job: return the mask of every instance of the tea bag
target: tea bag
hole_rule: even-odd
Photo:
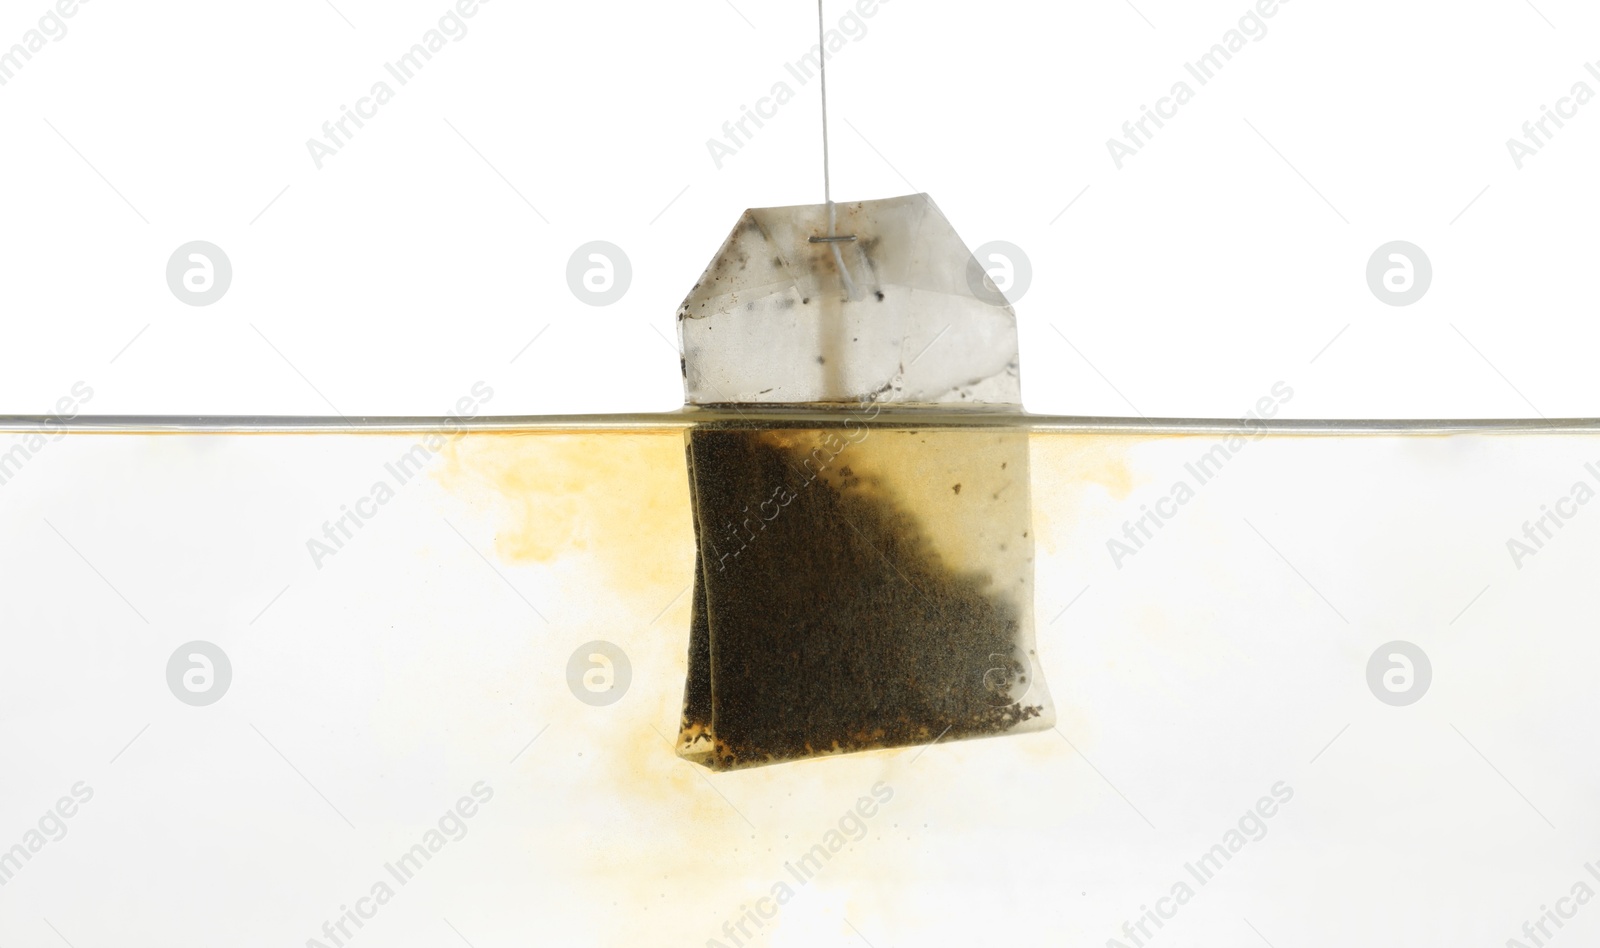
[[[678,752],[717,771],[847,752],[1040,729],[1053,724],[1053,708],[1039,670],[1033,642],[1033,552],[1027,435],[1019,420],[1015,316],[928,197],[916,195],[882,201],[748,211],[679,312],[688,403],[712,410],[685,434],[697,541],[688,677]]]

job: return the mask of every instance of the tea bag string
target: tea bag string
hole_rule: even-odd
[[[818,0],[819,52],[820,74],[822,138],[825,199],[829,212],[829,237],[836,236],[835,228],[836,224],[831,193],[831,182],[829,148],[829,132],[827,112],[827,98],[826,49],[824,0]]]
[[[831,197],[831,175],[829,151],[829,131],[827,113],[827,77],[826,73],[827,53],[824,0],[818,0],[818,54],[820,77],[823,162],[825,198],[828,215],[828,229],[826,237],[812,237],[811,242],[826,242],[831,244],[832,253],[845,290],[846,299],[853,300],[857,298],[856,288],[845,264],[840,243],[856,241],[855,235],[839,236],[837,232],[836,209]]]

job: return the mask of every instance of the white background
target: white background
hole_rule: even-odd
[[[743,208],[821,200],[816,83],[801,86],[783,69],[814,43],[815,7],[803,2],[486,5],[426,67],[318,171],[305,147],[447,11],[447,2],[303,1],[286,5],[89,3],[0,90],[0,273],[6,341],[0,412],[45,412],[80,379],[93,388],[90,413],[442,414],[477,379],[493,385],[497,414],[668,409],[682,402],[676,359],[658,335],[674,336],[673,311]],[[1479,0],[1464,3],[1292,2],[1122,171],[1104,144],[1158,97],[1250,7],[1242,0],[1098,0],[1066,4],[885,1],[832,64],[834,196],[840,201],[927,190],[971,246],[1006,239],[1027,251],[1036,277],[1019,308],[1026,404],[1037,413],[1237,417],[1280,378],[1298,393],[1285,412],[1297,417],[1549,417],[1598,414],[1586,387],[1593,345],[1594,161],[1600,106],[1586,108],[1519,172],[1504,143],[1580,80],[1599,50],[1593,6],[1567,0]],[[1385,306],[1366,288],[1365,263],[1378,245],[1401,238],[1422,246],[1436,269],[1432,291],[1410,308]],[[188,240],[212,240],[231,257],[235,281],[222,301],[201,309],[178,302],[163,279],[168,256]],[[575,299],[564,278],[571,251],[594,238],[621,245],[633,262],[633,285],[619,304],[597,309]],[[797,96],[718,171],[705,143],[783,79]],[[21,40],[48,4],[8,0],[0,17],[0,47]]]

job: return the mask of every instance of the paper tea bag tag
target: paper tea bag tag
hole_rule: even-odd
[[[833,206],[821,205],[747,211],[679,312],[687,402],[711,410],[686,433],[697,555],[680,755],[717,770],[1048,728],[1054,713],[1034,649],[1033,550],[1027,430],[1021,423],[1015,315],[926,195]]]

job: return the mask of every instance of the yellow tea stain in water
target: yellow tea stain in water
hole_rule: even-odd
[[[529,827],[525,843],[531,860],[560,851],[563,876],[550,884],[564,901],[584,905],[595,921],[590,944],[704,943],[760,905],[780,882],[799,890],[854,889],[857,879],[892,876],[891,849],[864,845],[838,853],[813,882],[801,883],[787,866],[810,850],[856,801],[883,780],[899,791],[938,777],[941,766],[915,749],[873,752],[729,774],[713,774],[674,755],[687,665],[689,598],[695,552],[683,432],[649,432],[473,433],[448,446],[434,475],[450,502],[469,508],[477,529],[492,528],[491,561],[515,583],[560,577],[559,600],[550,604],[551,625],[516,618],[531,641],[526,664],[496,672],[523,683],[531,700],[505,710],[505,729],[528,735],[550,726],[505,779],[505,791],[558,816]],[[632,664],[632,684],[623,699],[609,707],[590,707],[567,692],[562,664],[576,644],[600,638],[623,647]],[[1071,749],[1049,732],[954,752],[967,768],[1022,774],[1035,767],[1070,766]],[[1115,452],[1101,452],[1098,463],[1086,452],[1057,468],[1056,455],[1034,465],[1054,482],[1035,491],[1035,499],[1082,493],[1090,488],[1056,481],[1062,471],[1125,496],[1133,481]],[[930,498],[1002,490],[1009,468],[985,482],[962,471],[960,481],[914,484]],[[762,924],[765,937],[807,922],[785,910]],[[865,470],[889,463],[875,448],[859,457]],[[941,544],[955,560],[975,555],[941,536]],[[884,832],[903,817],[895,814],[873,832]],[[1072,716],[1074,737],[1086,729]]]
[[[611,922],[596,925],[592,945],[649,944],[665,932],[698,933],[697,945],[764,891],[783,863],[774,844],[784,838],[774,811],[786,810],[808,791],[854,800],[857,782],[808,777],[793,782],[770,778],[713,786],[704,771],[674,754],[687,666],[689,591],[695,553],[682,432],[474,433],[449,446],[435,477],[450,497],[474,509],[494,528],[493,561],[511,577],[521,568],[561,575],[564,601],[552,626],[530,621],[527,635],[545,641],[529,652],[563,663],[572,645],[599,638],[621,646],[632,664],[631,688],[616,705],[591,708],[566,691],[563,668],[510,668],[504,674],[544,683],[532,708],[522,708],[528,734],[549,723],[548,731],[519,764],[509,788],[566,817],[529,832],[528,853],[560,851],[566,877],[555,884]],[[627,621],[607,627],[591,618],[602,607]]]
[[[495,552],[507,563],[547,563],[578,553],[590,555],[624,588],[647,590],[688,574],[693,556],[683,444],[680,432],[596,432],[568,433],[476,433],[449,444],[436,478],[449,493],[494,506],[496,517]]]
[[[1030,446],[1036,478],[1043,478],[1034,493],[1034,519],[1040,555],[1056,554],[1064,542],[1077,542],[1073,525],[1082,507],[1095,493],[1119,501],[1128,499],[1136,485],[1130,454],[1134,448],[1148,439],[1144,436],[1120,436],[1095,434],[1034,432],[1030,437]]]

